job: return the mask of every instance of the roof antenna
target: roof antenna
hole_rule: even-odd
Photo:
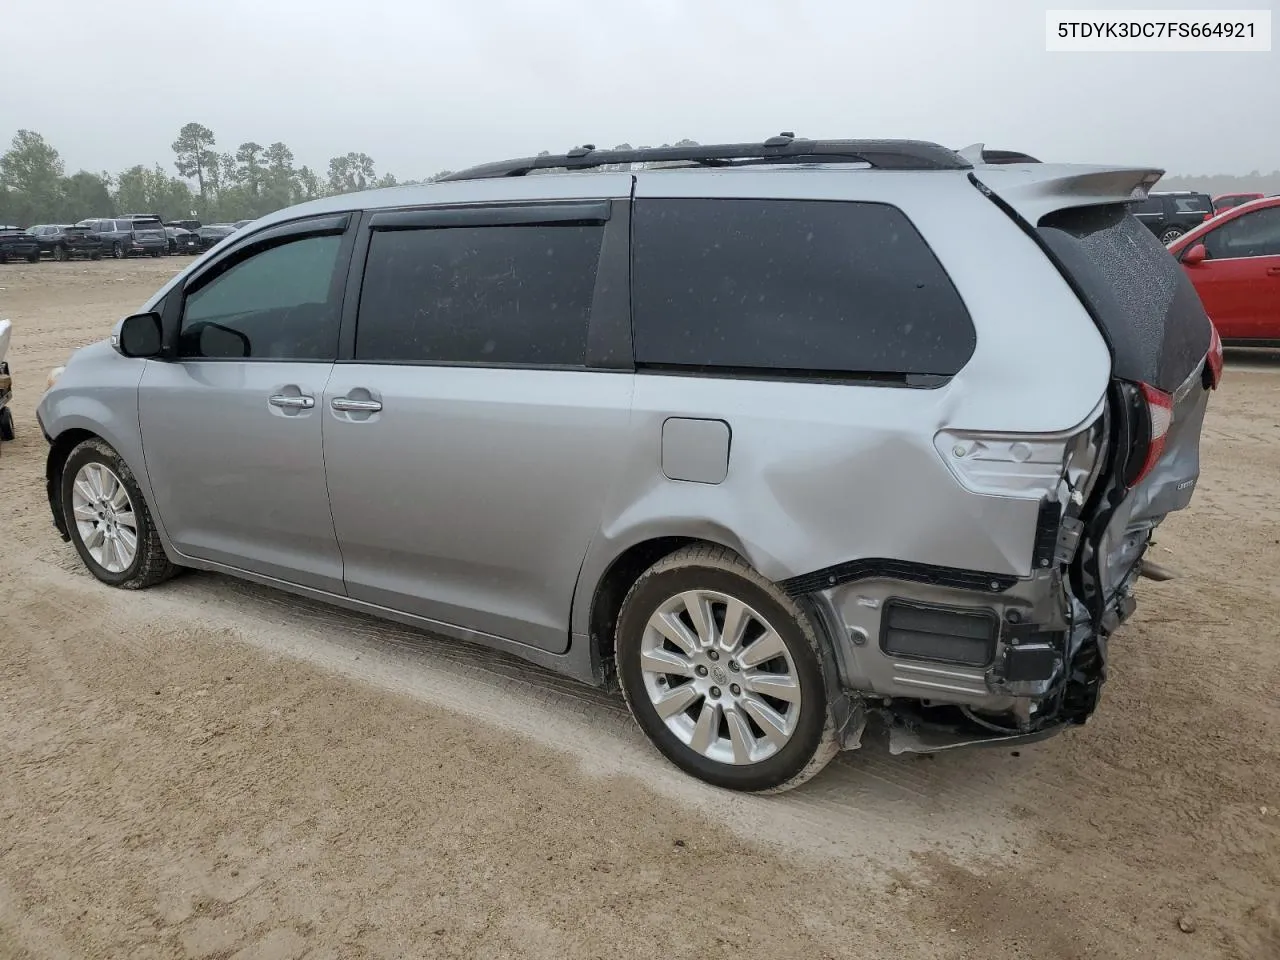
[[[967,160],[972,164],[976,165],[984,163],[984,156],[985,144],[981,142],[977,142],[957,151],[960,156]]]

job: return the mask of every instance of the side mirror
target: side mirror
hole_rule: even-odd
[[[1205,261],[1207,254],[1206,248],[1203,243],[1196,243],[1186,250],[1183,254],[1181,258],[1182,263],[1186,265],[1194,265],[1199,264]]]
[[[250,357],[251,345],[248,336],[237,330],[213,322],[209,322],[202,325],[199,330],[199,345],[200,355],[206,358],[235,359]]]
[[[118,351],[126,357],[141,358],[151,358],[159,356],[162,351],[162,329],[161,316],[154,312],[130,315],[121,324],[118,340]]]

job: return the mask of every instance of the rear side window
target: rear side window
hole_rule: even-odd
[[[905,375],[954,375],[971,358],[976,342],[975,330],[961,298],[923,238],[898,208],[878,203],[736,199],[648,199],[635,201],[633,216],[633,311],[636,362],[653,367],[714,368],[824,376],[872,374]]]
[[[1203,358],[1210,341],[1210,324],[1199,299],[1184,271],[1150,230],[1129,214],[1123,204],[1068,208],[1042,218],[1038,231],[1098,323],[1113,350],[1113,374],[1122,379],[1147,383],[1169,393],[1181,385]]]
[[[1175,206],[1179,213],[1198,213],[1208,212],[1211,208],[1211,203],[1208,197],[1200,196],[1193,196],[1189,197],[1179,197],[1175,199]]]
[[[361,294],[354,358],[369,362],[504,364],[543,366],[582,366],[585,362],[588,325],[603,235],[599,225],[568,224],[433,228],[375,231],[371,237]]]
[[[1148,198],[1134,205],[1134,213],[1144,215],[1159,215],[1163,214],[1164,208],[1163,201],[1159,198],[1148,197]]]

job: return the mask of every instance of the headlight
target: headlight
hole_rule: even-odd
[[[47,376],[46,389],[48,389],[52,387],[63,372],[65,368],[64,366],[59,366],[52,369]]]

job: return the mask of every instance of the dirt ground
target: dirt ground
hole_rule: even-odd
[[[0,454],[0,959],[120,958],[602,957],[1219,958],[1278,959],[1280,946],[1280,358],[1233,356],[1205,427],[1203,475],[1193,508],[1168,522],[1155,553],[1180,579],[1142,585],[1139,613],[1113,645],[1113,674],[1094,723],[1038,745],[894,759],[875,738],[802,789],[774,799],[726,795],[681,776],[646,745],[617,700],[477,650],[210,575],[192,574],[140,595],[110,590],[91,579],[51,526],[43,488],[44,447],[33,414],[47,372],[76,347],[102,337],[185,260],[0,266],[0,315],[15,321],[11,360],[19,438]]]

